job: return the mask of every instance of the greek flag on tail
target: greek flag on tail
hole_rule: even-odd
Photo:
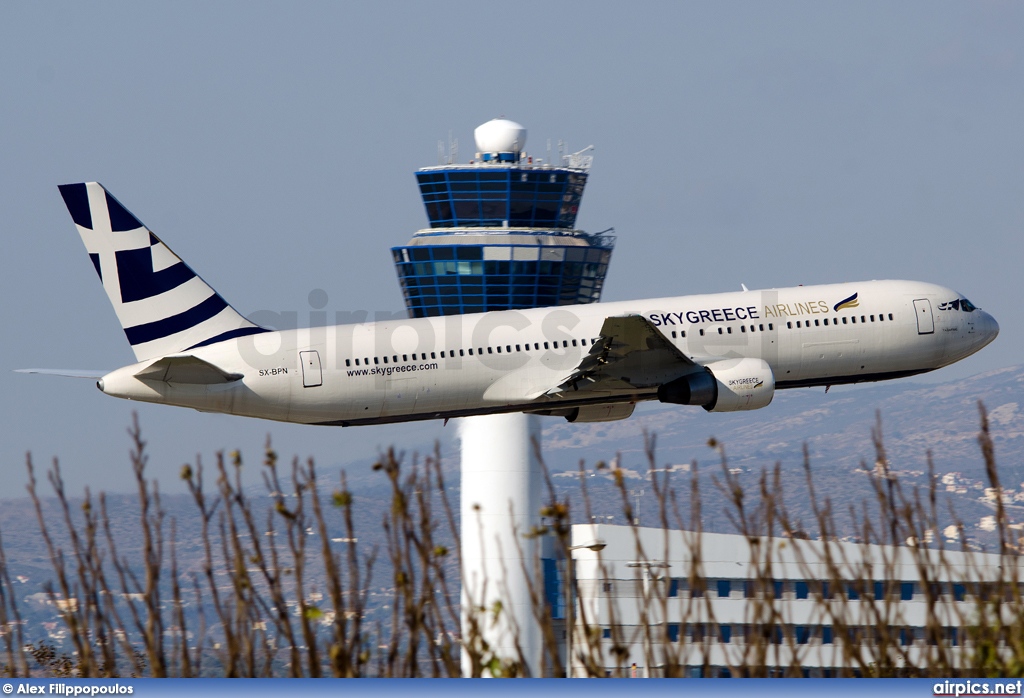
[[[239,314],[99,183],[91,182],[61,185],[59,189],[138,361],[143,361],[234,338],[268,331],[249,321]]]

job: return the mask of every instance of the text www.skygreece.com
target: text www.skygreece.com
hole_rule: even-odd
[[[415,372],[420,371],[435,370],[439,368],[439,363],[424,363],[426,364],[412,365],[377,366],[361,369],[355,369],[346,371],[348,376],[389,376],[395,373]]]
[[[997,681],[946,681],[935,683],[933,687],[933,696],[998,696],[1002,695],[1011,696],[1022,696],[1022,680],[1001,682]]]

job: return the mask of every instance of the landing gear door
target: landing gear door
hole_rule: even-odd
[[[301,367],[302,365],[303,382],[303,386],[307,388],[312,387],[317,387],[322,385],[322,368],[320,358],[318,352],[314,350],[299,352]]]
[[[918,329],[918,334],[930,334],[934,333],[934,321],[930,301],[927,299],[914,300]]]

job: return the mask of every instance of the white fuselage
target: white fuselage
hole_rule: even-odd
[[[637,381],[635,389],[583,394],[549,392],[573,371],[598,340],[606,317],[641,314],[682,353],[701,366],[729,358],[758,358],[771,366],[776,389],[880,380],[934,370],[964,358],[991,342],[999,328],[991,316],[980,310],[963,311],[949,303],[963,298],[954,291],[932,284],[903,281],[866,282],[701,295],[321,327],[257,334],[190,350],[189,354],[243,378],[222,384],[200,385],[141,380],[134,376],[153,361],[128,366],[102,378],[101,390],[119,397],[290,422],[343,425],[392,422],[518,411],[548,411],[587,404],[631,403],[656,398],[657,384],[673,377],[663,374],[649,385]],[[839,302],[852,296],[857,299],[843,308]]]

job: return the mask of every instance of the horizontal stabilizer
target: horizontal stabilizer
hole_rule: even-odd
[[[222,384],[236,381],[242,378],[242,374],[227,372],[206,361],[190,355],[177,355],[161,358],[135,375],[142,380],[186,384]]]
[[[54,375],[64,377],[83,378],[100,379],[110,371],[101,370],[63,369],[46,369],[30,368],[28,369],[17,369],[14,371],[20,373],[33,374]]]

